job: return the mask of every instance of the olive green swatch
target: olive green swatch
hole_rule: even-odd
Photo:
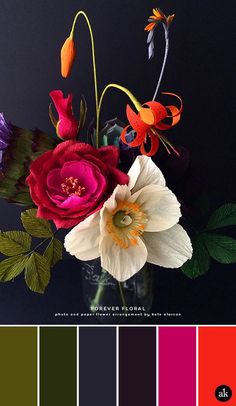
[[[77,332],[76,327],[41,327],[40,330],[40,406],[76,406],[77,390]]]
[[[17,405],[32,406],[37,406],[37,327],[0,327],[0,400],[0,405],[9,406]]]

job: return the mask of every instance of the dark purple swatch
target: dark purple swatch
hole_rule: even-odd
[[[120,327],[119,330],[119,406],[156,406],[156,329],[153,327]]]

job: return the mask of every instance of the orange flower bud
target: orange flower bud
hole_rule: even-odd
[[[70,74],[76,55],[76,50],[74,41],[72,37],[71,36],[67,38],[63,45],[61,49],[61,75],[65,78],[67,78]]]

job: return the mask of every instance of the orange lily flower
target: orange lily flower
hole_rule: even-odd
[[[71,71],[76,55],[76,50],[74,41],[72,37],[70,35],[65,41],[61,49],[61,75],[65,78],[66,78],[70,75]]]
[[[182,101],[180,97],[172,93],[162,93],[164,94],[177,97],[181,104],[179,109],[175,105],[164,106],[160,103],[155,101],[151,101],[144,104],[137,114],[134,112],[128,104],[127,107],[127,116],[129,123],[122,132],[121,137],[122,142],[132,147],[140,147],[141,154],[149,156],[154,156],[159,148],[160,140],[163,144],[169,154],[170,152],[169,147],[178,155],[178,153],[169,141],[160,131],[164,131],[169,129],[176,125],[180,121],[183,108]],[[129,142],[125,139],[130,126],[136,133],[134,140]],[[150,147],[147,153],[145,145],[149,139]],[[171,120],[167,123],[165,120],[167,119]]]

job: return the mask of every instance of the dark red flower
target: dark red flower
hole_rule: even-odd
[[[121,135],[121,139],[123,142],[131,147],[136,147],[140,146],[140,152],[144,155],[151,156],[155,155],[158,150],[160,141],[164,144],[168,152],[169,152],[168,146],[176,152],[172,145],[161,132],[169,129],[176,125],[180,121],[182,110],[182,101],[177,95],[170,93],[162,93],[165,94],[177,97],[181,103],[180,109],[173,105],[164,106],[160,103],[155,101],[151,101],[144,104],[138,113],[134,112],[128,104],[127,107],[127,116],[129,123],[129,125],[125,127]],[[126,136],[130,127],[135,131],[136,135],[133,141],[127,141]],[[147,153],[145,146],[148,140],[150,143],[150,147]],[[171,122],[165,122],[168,118]]]
[[[38,207],[38,216],[49,220],[53,220],[57,228],[69,228],[75,226],[87,217],[101,208],[103,204],[112,193],[117,184],[128,184],[129,177],[117,168],[119,157],[119,149],[114,146],[109,146],[96,149],[88,144],[71,141],[65,141],[57,146],[53,151],[49,151],[45,153],[32,163],[30,170],[30,174],[27,179],[32,199]]]

